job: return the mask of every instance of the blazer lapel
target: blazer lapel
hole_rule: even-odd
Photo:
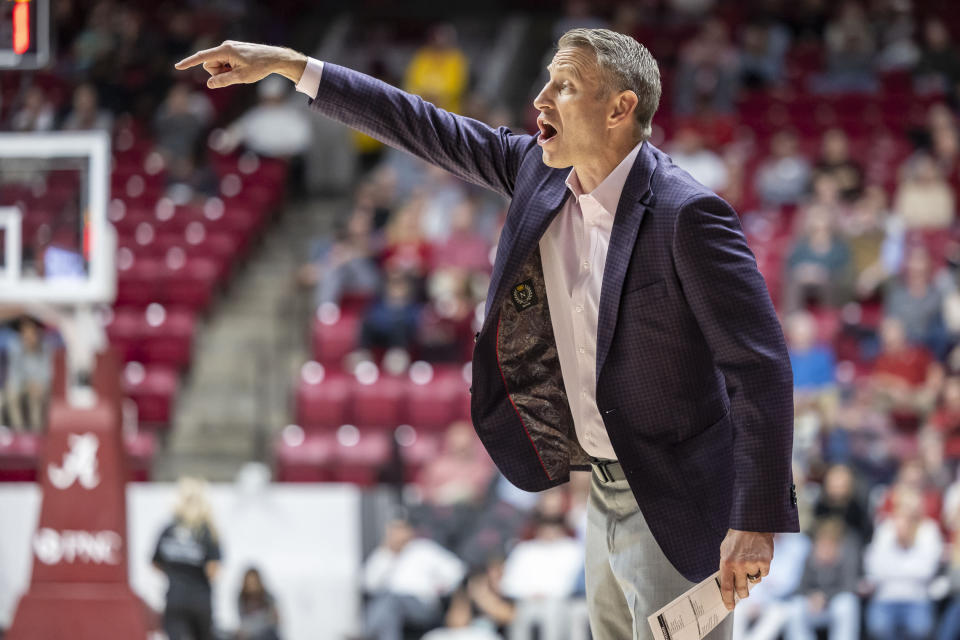
[[[633,252],[639,228],[647,208],[653,204],[653,196],[650,190],[650,181],[657,162],[648,143],[644,143],[625,184],[614,219],[604,270],[599,308],[597,348],[596,375],[598,379],[611,345],[618,317],[619,303],[626,272]]]
[[[514,284],[512,280],[526,261],[553,219],[564,203],[569,193],[565,183],[567,171],[550,169],[544,176],[540,184],[532,189],[528,198],[522,199],[516,197],[510,208],[517,222],[511,225],[508,215],[508,221],[504,226],[498,246],[486,303],[485,330],[491,315],[491,309],[495,309],[505,290]]]

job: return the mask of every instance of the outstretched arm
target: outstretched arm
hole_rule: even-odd
[[[313,109],[396,148],[409,152],[466,180],[491,189],[508,197],[512,194],[517,173],[524,154],[535,146],[534,138],[527,135],[515,135],[504,127],[495,129],[476,120],[453,114],[367,75],[331,63],[324,63],[317,94],[310,104]],[[211,75],[207,83],[210,88],[256,82],[274,72],[298,83],[306,69],[308,58],[302,54],[287,48],[230,41],[216,47],[198,52],[177,63],[176,69],[186,69],[201,64]]]

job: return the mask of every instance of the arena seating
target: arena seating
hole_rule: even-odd
[[[220,193],[203,201],[177,205],[165,195],[165,174],[160,156],[153,151],[152,139],[130,120],[118,126],[113,137],[112,199],[107,213],[118,234],[118,295],[105,327],[110,344],[126,364],[122,390],[136,405],[140,426],[147,429],[128,439],[127,447],[132,459],[131,479],[148,480],[156,446],[153,431],[169,428],[181,376],[190,366],[197,327],[244,258],[283,199],[286,183],[286,162],[247,155],[210,153],[210,163],[220,179]],[[19,205],[25,212],[23,234],[25,244],[43,225],[56,226],[58,213],[79,188],[75,175],[52,172],[44,188],[10,181],[0,186],[0,205]],[[4,431],[0,436],[0,481],[33,480],[42,436]]]

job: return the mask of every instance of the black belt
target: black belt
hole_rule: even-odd
[[[591,465],[599,481],[604,484],[612,482],[625,480],[626,478],[622,468],[619,462],[615,460],[605,460],[597,458],[591,458]]]

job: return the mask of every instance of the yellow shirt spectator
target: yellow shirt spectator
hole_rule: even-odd
[[[417,50],[406,71],[405,90],[418,95],[446,110],[459,113],[463,94],[467,86],[469,74],[468,63],[463,53],[452,43],[432,43]],[[444,36],[435,37],[436,41]]]

